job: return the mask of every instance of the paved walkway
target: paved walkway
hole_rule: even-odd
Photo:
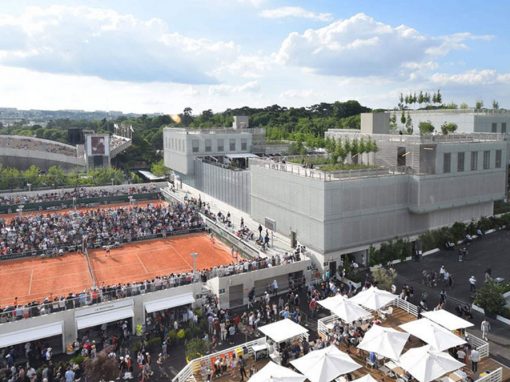
[[[422,258],[420,262],[411,261],[395,265],[398,274],[397,281],[398,292],[404,284],[412,285],[415,290],[415,295],[410,301],[418,305],[422,291],[428,294],[427,302],[430,309],[438,304],[441,285],[432,288],[422,284],[422,270],[439,272],[441,265],[445,266],[448,271],[453,275],[454,281],[453,287],[446,290],[448,296],[446,307],[450,312],[455,313],[455,307],[460,304],[471,304],[473,299],[469,287],[468,278],[474,275],[478,281],[478,285],[483,284],[485,270],[491,267],[493,277],[502,277],[506,280],[510,280],[510,262],[508,258],[508,249],[510,245],[510,231],[503,230],[474,241],[469,247],[469,253],[464,262],[458,262],[457,251],[443,250],[437,253]],[[489,319],[492,329],[488,336],[490,343],[490,350],[493,357],[506,365],[510,367],[510,326],[496,320]],[[484,317],[479,313],[473,311],[473,322],[475,326],[469,330],[481,338],[480,324]]]

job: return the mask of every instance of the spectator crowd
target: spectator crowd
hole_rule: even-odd
[[[83,244],[89,247],[96,246],[113,245],[161,234],[165,235],[177,231],[204,228],[204,223],[193,204],[180,204],[164,206],[149,204],[145,207],[124,207],[112,209],[99,209],[84,211],[74,211],[63,214],[52,213],[24,216],[16,216],[10,220],[0,219],[0,256],[5,255],[33,254],[54,255],[72,249],[79,249]]]
[[[73,200],[74,197],[77,200],[91,198],[96,198],[116,196],[149,193],[157,192],[157,187],[152,184],[143,184],[141,185],[130,185],[125,187],[109,190],[105,189],[81,187],[73,190],[53,191],[34,194],[19,193],[8,196],[0,196],[0,206],[12,206],[23,205],[33,203],[41,203],[53,201],[58,201]]]

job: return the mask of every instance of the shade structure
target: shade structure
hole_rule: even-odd
[[[399,364],[400,367],[408,372],[420,382],[427,382],[432,381],[448,373],[465,366],[463,363],[456,360],[447,353],[433,350],[430,345],[424,345],[426,346],[411,349],[405,353],[400,357]]]
[[[278,365],[273,362],[269,362],[259,371],[252,376],[247,382],[302,382],[306,380],[305,376],[285,367]]]
[[[377,380],[373,378],[370,374],[368,374],[364,376],[354,380],[351,382],[378,382]]]
[[[289,319],[285,319],[260,327],[259,329],[263,334],[271,339],[277,343],[280,343],[290,339],[302,336],[308,333],[308,329],[305,328],[300,325]]]
[[[358,320],[362,318],[370,317],[371,313],[355,303],[344,297],[340,295],[335,295],[337,296],[327,298],[327,299],[317,302],[328,309],[342,320],[349,323]]]
[[[455,315],[443,309],[434,311],[424,312],[421,315],[441,326],[451,331],[459,329],[463,329],[474,326],[474,324]]]
[[[352,372],[362,367],[362,366],[357,363],[347,354],[339,350],[337,347],[332,345],[324,349],[313,351],[298,359],[291,361],[291,364],[312,382],[329,382],[341,375]]]
[[[467,343],[466,341],[460,337],[452,333],[446,329],[425,318],[417,320],[400,325],[401,328],[412,335],[422,340],[431,346],[434,350],[441,351]]]
[[[372,310],[377,310],[382,308],[395,300],[398,296],[387,291],[378,288],[373,286],[366,290],[359,293],[351,298],[349,299],[353,302],[360,305]]]
[[[398,359],[410,335],[409,333],[404,333],[388,327],[384,327],[377,325],[373,325],[365,334],[362,341],[357,347],[368,352],[374,352],[387,358],[390,358],[394,360]]]

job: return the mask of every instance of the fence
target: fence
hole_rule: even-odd
[[[202,366],[211,367],[213,359],[224,356],[228,355],[230,353],[238,353],[240,349],[246,349],[249,351],[243,355],[247,356],[253,356],[253,345],[262,345],[266,343],[265,337],[248,342],[239,345],[192,360],[172,379],[172,382],[184,382],[194,380],[194,374],[200,372]]]
[[[501,382],[503,377],[503,368],[501,367],[487,374],[487,375],[480,378],[475,381],[477,382]]]

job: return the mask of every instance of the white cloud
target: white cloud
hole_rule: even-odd
[[[275,63],[271,57],[260,54],[261,55],[241,55],[231,62],[228,62],[213,71],[213,74],[219,77],[225,75],[244,78],[260,78],[274,67]]]
[[[290,89],[285,91],[280,94],[280,98],[285,99],[307,99],[313,97],[317,97],[318,99],[319,93],[316,92],[310,89]]]
[[[436,84],[443,85],[460,85],[464,86],[481,85],[510,84],[510,73],[498,73],[497,71],[489,69],[485,69],[483,70],[470,70],[463,73],[454,74],[436,73],[431,76],[431,81]]]
[[[121,80],[145,82],[158,81],[189,83],[214,83],[218,81],[209,74],[216,66],[233,59],[237,54],[237,48],[233,42],[215,41],[193,38],[171,31],[163,21],[156,18],[144,20],[109,9],[63,6],[54,5],[49,7],[28,7],[18,16],[0,14],[0,64],[31,69],[43,72],[92,75],[111,80]]]
[[[209,95],[216,96],[214,95],[221,96],[230,95],[240,93],[254,93],[260,91],[260,84],[256,81],[250,81],[241,85],[230,85],[226,84],[214,85],[210,86],[208,91]]]
[[[294,6],[285,6],[283,7],[262,10],[259,14],[261,17],[273,19],[286,18],[302,18],[325,22],[333,20],[333,15],[330,13],[318,13],[310,11],[300,7]]]
[[[418,67],[424,64],[430,65],[430,61],[439,54],[445,54],[452,50],[463,48],[464,41],[479,38],[487,38],[487,36],[474,36],[470,34],[457,34],[449,36],[433,37],[424,35],[409,26],[401,25],[396,27],[377,21],[373,18],[361,13],[344,20],[339,20],[319,29],[309,29],[302,33],[292,32],[283,42],[278,53],[278,60],[283,63],[307,68],[318,74],[353,77],[370,76],[382,76],[391,77],[406,76]]]

